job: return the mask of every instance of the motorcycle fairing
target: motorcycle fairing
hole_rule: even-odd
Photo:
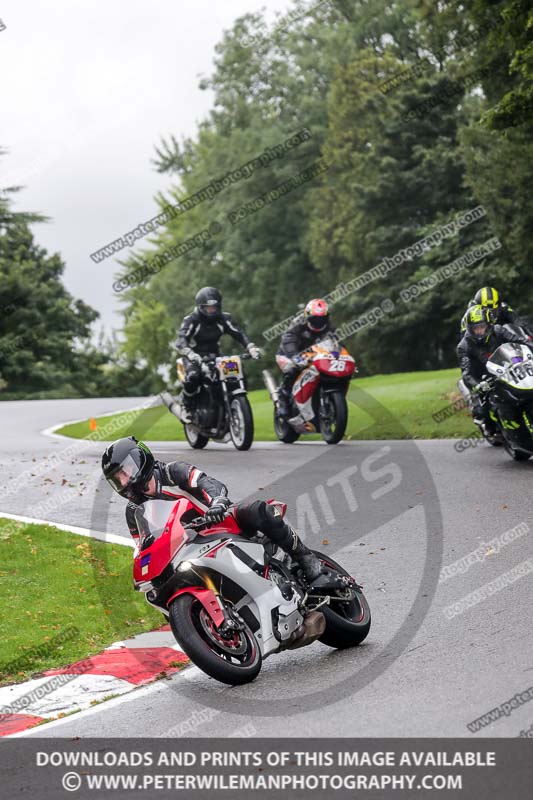
[[[202,546],[200,540],[188,544],[178,554],[179,563],[188,562],[195,571],[200,574],[209,570],[210,579],[215,579],[215,573],[228,578],[239,586],[245,594],[234,604],[237,611],[247,607],[260,624],[261,635],[257,637],[263,657],[279,649],[279,641],[274,632],[273,611],[285,619],[299,614],[300,595],[295,593],[291,600],[286,600],[277,584],[269,578],[264,576],[264,568],[260,574],[249,567],[233,550],[231,546],[217,547],[214,541]],[[243,539],[239,540],[238,549],[244,552],[248,558],[260,567],[265,566],[265,551],[262,545]],[[230,545],[223,533],[218,544]],[[210,553],[216,548],[215,558],[210,557]]]
[[[261,633],[257,638],[263,657],[278,650],[280,645],[280,631],[274,632],[274,618],[281,619],[290,631],[301,624],[299,607],[302,594],[296,590],[289,601],[285,598],[276,582],[265,576],[265,549],[261,544],[245,539],[233,516],[229,513],[223,522],[202,532],[195,532],[180,523],[186,511],[198,510],[193,502],[187,498],[181,498],[171,507],[164,523],[165,509],[171,504],[163,500],[151,500],[143,504],[143,519],[147,526],[144,534],[154,536],[154,541],[143,550],[138,545],[134,554],[134,580],[136,588],[146,592],[155,589],[152,581],[166,569],[174,570],[177,585],[166,602],[166,606],[182,592],[189,592],[200,601],[215,624],[221,625],[221,605],[214,587],[216,577],[224,576],[239,586],[243,594],[235,605],[236,610],[247,608],[260,623]],[[180,564],[185,565],[183,580],[192,576],[206,576],[207,586],[190,585],[180,586]],[[238,550],[246,554],[248,564],[229,546],[238,537]],[[272,499],[268,501],[283,515],[287,507],[284,503]],[[253,562],[258,567],[257,571],[248,566]],[[154,600],[155,607],[162,609]]]
[[[528,346],[515,343],[504,343],[493,352],[486,364],[489,373],[517,393],[528,393],[533,391],[533,354]]]
[[[320,374],[314,365],[311,365],[302,372],[295,382],[293,388],[293,397],[304,420],[310,420],[315,416],[312,407],[312,397],[320,381]]]

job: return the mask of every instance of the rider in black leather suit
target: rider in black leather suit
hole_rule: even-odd
[[[156,461],[148,446],[132,437],[117,440],[107,448],[102,457],[102,470],[108,482],[117,493],[129,500],[126,510],[126,519],[130,533],[135,540],[140,541],[134,511],[140,504],[152,499],[175,501],[180,497],[191,496],[200,507],[209,526],[221,522],[227,514],[232,514],[245,534],[254,535],[259,531],[288,553],[301,569],[308,583],[315,581],[323,572],[321,562],[303,543],[293,528],[285,522],[277,507],[262,500],[233,504],[228,497],[227,487],[216,479],[207,475],[197,467],[181,461],[167,463]]]
[[[246,348],[254,360],[262,355],[259,349],[249,338],[243,329],[232,319],[231,314],[222,311],[222,295],[215,287],[205,287],[196,294],[196,309],[183,319],[175,345],[176,350],[184,357],[186,376],[183,388],[183,404],[186,412],[190,412],[194,402],[194,396],[199,390],[202,378],[202,356],[220,356],[219,341],[224,334],[228,334]]]

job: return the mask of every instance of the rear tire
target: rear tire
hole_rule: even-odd
[[[345,395],[339,391],[323,393],[319,410],[320,431],[325,442],[332,445],[339,443],[345,434],[348,420],[348,408]],[[328,412],[327,417],[323,416],[322,409],[322,404],[324,404]]]
[[[189,445],[194,449],[202,449],[208,444],[209,438],[199,433],[189,424],[183,424],[185,436]]]
[[[335,602],[330,606],[322,606],[320,610],[326,618],[326,628],[324,633],[318,640],[324,644],[336,649],[343,649],[361,644],[368,635],[371,625],[371,615],[368,603],[362,592],[357,590],[355,599],[345,604]],[[342,575],[349,576],[347,571],[330,557],[318,551],[313,551],[323,562],[332,567]]]
[[[234,447],[240,451],[248,450],[252,444],[254,436],[254,422],[252,412],[248,398],[244,395],[239,395],[231,400],[229,406],[230,418],[229,422],[230,434]]]
[[[260,672],[262,664],[262,656],[254,635],[245,623],[244,630],[233,637],[238,640],[238,647],[234,647],[235,655],[231,653],[232,648],[223,642],[217,642],[214,626],[202,605],[192,594],[185,593],[178,596],[169,606],[169,620],[175,638],[194,664],[211,677],[223,683],[231,685],[240,685],[253,681]],[[239,646],[243,653],[237,654]]]
[[[274,428],[277,438],[283,443],[291,444],[298,440],[301,435],[291,427],[288,422],[279,417],[276,408],[274,414]]]

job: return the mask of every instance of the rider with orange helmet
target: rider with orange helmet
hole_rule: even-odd
[[[329,333],[334,332],[330,320],[328,304],[325,300],[317,298],[308,302],[302,314],[297,316],[291,327],[286,330],[281,339],[276,359],[277,363],[283,374],[283,378],[279,391],[279,416],[288,416],[290,407],[290,398],[293,385],[298,375],[308,361],[300,354],[306,350]]]

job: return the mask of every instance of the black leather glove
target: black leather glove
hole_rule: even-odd
[[[187,352],[185,357],[192,363],[200,364],[202,363],[202,359],[200,355],[194,351],[192,350],[191,350]]]
[[[228,497],[220,496],[213,499],[211,506],[205,512],[204,518],[208,526],[222,522],[226,515],[228,509],[231,504],[231,502]]]

